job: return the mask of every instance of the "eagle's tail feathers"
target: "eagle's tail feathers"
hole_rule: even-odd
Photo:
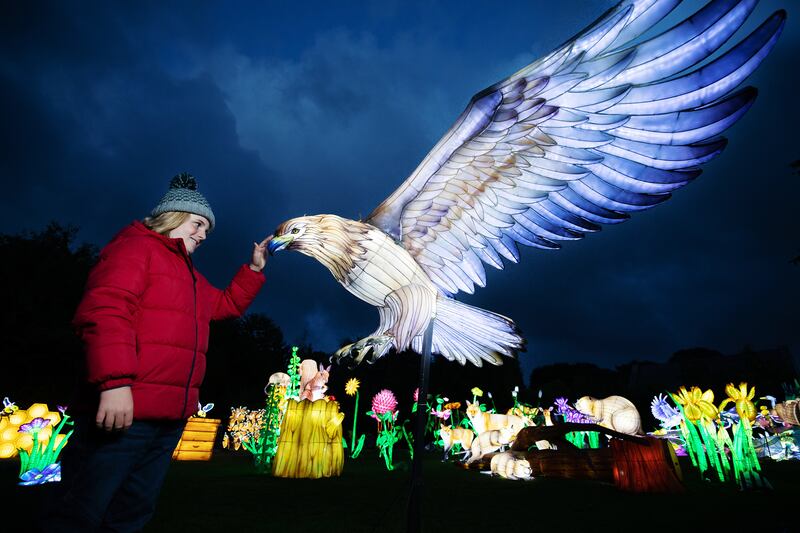
[[[440,354],[449,360],[458,362],[463,365],[468,361],[479,367],[485,361],[494,365],[502,365],[502,356],[514,357],[519,350],[523,349],[525,342],[514,322],[507,317],[439,295],[436,302],[436,319],[434,325],[432,351]],[[412,348],[418,352],[422,352],[422,333],[413,339]]]

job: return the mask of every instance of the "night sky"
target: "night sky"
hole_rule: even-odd
[[[408,176],[468,103],[472,95],[536,59],[584,28],[615,1],[493,2],[236,2],[136,3],[4,2],[0,10],[0,177],[0,233],[41,230],[51,220],[80,227],[77,240],[103,246],[123,225],[147,215],[178,171],[193,172],[215,212],[218,228],[194,257],[201,271],[217,286],[224,286],[258,241],[288,217],[329,212],[352,218],[366,216]],[[528,352],[521,355],[523,374],[543,363],[586,361],[609,367],[634,359],[663,361],[676,350],[700,345],[729,353],[788,345],[796,357],[800,350],[798,315],[800,268],[789,261],[800,253],[797,200],[800,182],[789,163],[800,158],[797,57],[800,32],[792,1],[763,0],[735,40],[739,40],[777,9],[786,8],[790,16],[778,45],[747,83],[759,87],[759,98],[747,115],[726,134],[731,143],[695,182],[676,192],[670,201],[557,251],[523,249],[521,263],[488,273],[487,287],[463,300],[514,318],[528,339]],[[289,342],[310,342],[316,349],[335,351],[343,338],[361,338],[377,326],[377,311],[345,291],[319,263],[296,253],[282,253],[269,260],[266,286],[250,310],[267,314],[282,328]],[[659,27],[665,29],[703,4],[690,0]]]

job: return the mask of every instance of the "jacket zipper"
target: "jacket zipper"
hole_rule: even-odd
[[[197,280],[192,266],[191,259],[186,256],[184,256],[192,278],[193,290],[195,335],[192,361],[185,389],[184,403],[179,415],[180,418],[183,418],[187,406],[192,377],[196,360],[197,351],[198,331],[197,308],[197,290],[196,288]]]

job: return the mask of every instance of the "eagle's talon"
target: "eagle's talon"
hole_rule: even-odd
[[[349,344],[344,346],[335,352],[333,356],[331,357],[331,361],[335,362],[337,365],[341,365],[345,360],[353,358],[353,344]]]
[[[366,337],[354,343],[342,347],[331,357],[331,361],[340,364],[347,362],[347,366],[352,369],[359,365],[371,352],[370,357],[366,359],[368,363],[372,364],[387,353],[393,344],[393,337],[386,335],[379,335]]]
[[[389,336],[384,335],[377,337],[372,337],[371,342],[373,347],[372,356],[368,362],[371,364],[375,362],[382,357],[387,354],[393,345],[393,338]]]

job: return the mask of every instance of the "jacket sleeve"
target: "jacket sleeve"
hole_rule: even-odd
[[[149,256],[129,238],[118,242],[112,241],[101,253],[98,264],[90,272],[85,291],[72,323],[85,345],[87,379],[102,391],[132,384],[137,370],[136,335],[134,325],[141,297],[146,287]]]
[[[242,316],[247,308],[254,300],[265,281],[265,275],[261,272],[255,272],[246,265],[242,265],[237,272],[228,286],[225,290],[219,290],[208,284],[207,287],[211,290],[212,310],[211,320],[217,320]]]

